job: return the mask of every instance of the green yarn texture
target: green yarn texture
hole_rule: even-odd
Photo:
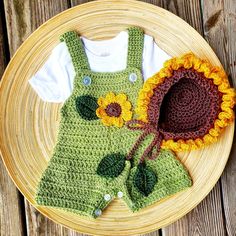
[[[103,73],[91,71],[81,39],[76,32],[67,32],[61,36],[61,41],[65,42],[68,48],[76,74],[74,81],[73,91],[71,96],[66,100],[61,109],[61,119],[57,138],[57,142],[47,168],[46,168],[38,185],[36,196],[36,202],[40,205],[56,207],[82,215],[94,218],[98,217],[97,210],[102,210],[117,196],[118,192],[123,192],[123,199],[132,211],[136,211],[159,200],[190,186],[191,186],[191,180],[186,170],[170,151],[162,151],[157,160],[146,162],[147,167],[152,170],[157,178],[156,183],[150,189],[142,188],[149,194],[142,194],[134,183],[134,176],[137,169],[138,161],[145,148],[149,145],[153,137],[151,135],[144,140],[135,154],[132,163],[124,158],[130,150],[137,139],[140,135],[142,131],[130,131],[124,126],[120,128],[112,126],[108,127],[103,125],[100,119],[96,118],[95,111],[97,107],[96,101],[100,96],[104,96],[109,92],[113,92],[116,94],[125,93],[132,105],[133,111],[136,106],[137,97],[143,83],[141,71],[142,65],[143,42],[144,38],[143,31],[137,27],[132,27],[128,29],[129,38],[128,45],[127,65],[126,69],[118,72]],[[137,80],[134,82],[129,81],[129,75],[134,72],[137,76]],[[89,77],[91,80],[89,84],[84,85],[84,79]],[[112,197],[108,201],[104,197],[107,193]]]

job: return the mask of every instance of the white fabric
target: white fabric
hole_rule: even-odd
[[[30,84],[37,93],[41,99],[47,102],[53,102],[58,103],[63,102],[71,95],[73,88],[73,82],[75,75],[75,73],[70,55],[65,42],[60,42],[53,50],[47,61],[45,63],[39,70],[29,81]],[[99,41],[90,40],[81,36],[90,67],[92,71],[101,72],[115,72],[126,69],[128,45],[128,31],[122,31],[115,37],[111,39]],[[164,62],[171,57],[157,45],[152,37],[148,35],[144,35],[144,45],[142,63],[142,72],[144,81],[162,68]]]

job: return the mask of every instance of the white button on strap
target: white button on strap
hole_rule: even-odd
[[[129,81],[133,83],[137,80],[137,74],[135,73],[131,73],[129,76]]]
[[[117,194],[118,199],[119,198],[122,198],[123,196],[123,192],[119,191]]]
[[[90,85],[92,80],[91,79],[89,76],[85,76],[83,79],[84,86],[85,84],[86,86]]]
[[[104,197],[105,201],[110,201],[111,199],[111,195],[109,194],[105,194]]]
[[[96,209],[95,211],[95,215],[98,216],[100,216],[102,213],[101,209]]]

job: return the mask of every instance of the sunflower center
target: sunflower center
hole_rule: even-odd
[[[107,115],[113,117],[111,116],[118,117],[119,117],[121,113],[122,110],[120,105],[119,104],[114,102],[115,103],[110,103],[106,108],[105,110],[107,114]]]

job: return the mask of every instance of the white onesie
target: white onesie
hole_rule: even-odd
[[[60,42],[53,50],[48,59],[38,72],[28,81],[41,99],[47,102],[52,102],[59,103],[63,102],[71,95],[73,88],[73,82],[75,75],[75,73],[71,58],[65,42]],[[97,72],[116,72],[125,69],[127,62],[128,38],[128,31],[121,31],[118,35],[111,39],[99,41],[91,40],[81,36],[81,37],[89,63],[91,70]],[[148,35],[144,35],[144,45],[142,63],[142,72],[144,81],[162,68],[164,62],[171,57],[157,45],[152,37]]]

